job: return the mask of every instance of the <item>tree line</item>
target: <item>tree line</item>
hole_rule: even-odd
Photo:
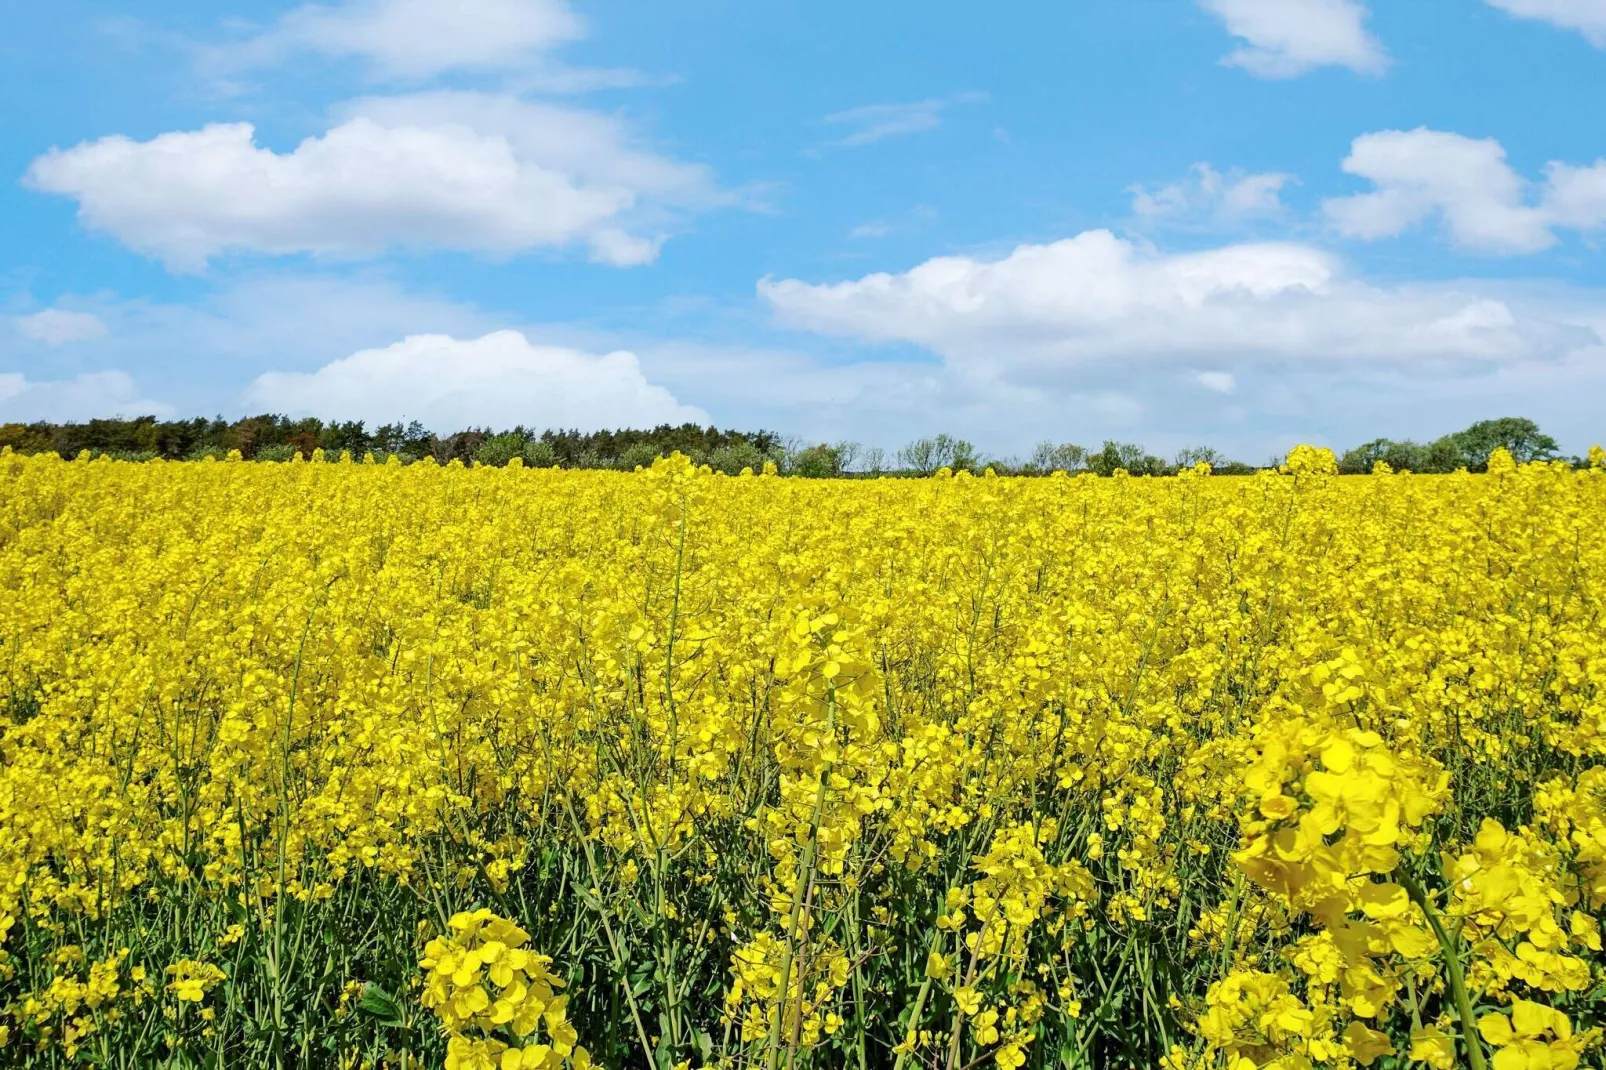
[[[229,422],[221,418],[165,421],[150,416],[57,423],[44,422],[0,424],[0,444],[20,453],[54,452],[66,459],[88,454],[127,460],[224,458],[236,450],[247,461],[283,462],[319,449],[408,463],[429,457],[441,465],[455,461],[500,466],[517,457],[529,466],[629,470],[675,451],[731,475],[772,465],[782,474],[819,478],[893,475],[926,476],[943,469],[980,472],[990,467],[1003,474],[1090,473],[1107,476],[1121,469],[1133,475],[1167,475],[1205,461],[1221,474],[1249,474],[1263,467],[1235,460],[1206,445],[1182,450],[1169,459],[1156,456],[1137,443],[1106,441],[1095,450],[1072,443],[1041,442],[1026,459],[988,457],[970,441],[945,434],[920,438],[893,452],[852,442],[808,443],[763,430],[750,432],[687,424],[591,432],[557,429],[467,429],[441,437],[417,423],[389,423],[370,429],[361,421],[334,422],[266,413]],[[1379,438],[1345,451],[1339,459],[1341,473],[1366,474],[1380,461],[1396,471],[1445,474],[1462,468],[1482,471],[1495,448],[1505,448],[1520,462],[1545,459],[1584,460],[1560,457],[1556,442],[1528,418],[1508,417],[1484,421],[1427,443]]]

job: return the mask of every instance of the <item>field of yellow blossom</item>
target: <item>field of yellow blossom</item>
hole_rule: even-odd
[[[1330,452],[1302,447],[1260,476],[937,478],[831,481],[716,475],[675,456],[634,474],[353,461],[134,463],[0,455],[0,1059],[6,1067],[829,1068],[1558,1068],[1601,1065],[1606,975],[1598,917],[1606,901],[1606,471],[1493,459],[1489,474],[1336,476]]]

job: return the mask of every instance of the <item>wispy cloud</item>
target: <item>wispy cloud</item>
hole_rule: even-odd
[[[889,235],[892,231],[891,225],[882,221],[870,221],[854,227],[848,232],[848,237],[853,240],[881,238]]]
[[[1514,17],[1541,20],[1563,29],[1574,30],[1582,34],[1594,47],[1606,49],[1606,4],[1598,0],[1486,0],[1489,4],[1506,12]]]
[[[1143,220],[1188,223],[1236,224],[1250,219],[1281,216],[1287,210],[1280,197],[1285,186],[1298,181],[1291,175],[1279,172],[1249,173],[1235,167],[1223,174],[1207,163],[1195,163],[1184,178],[1158,186],[1136,185],[1127,189],[1133,196],[1133,212]]]
[[[879,239],[895,234],[924,229],[939,217],[937,210],[930,205],[920,204],[904,212],[897,213],[892,216],[868,220],[852,228],[848,233],[849,240]]]
[[[58,308],[49,308],[30,315],[18,317],[15,322],[18,330],[26,337],[49,346],[57,347],[77,342],[94,340],[105,335],[107,331],[105,323],[97,316],[91,313]]]
[[[453,71],[519,71],[557,47],[585,36],[585,25],[564,0],[455,0],[451,5],[429,0],[348,0],[334,5],[306,4],[286,13],[273,26],[242,41],[206,51],[202,65],[215,73],[275,65],[294,55],[312,53],[363,60],[382,78],[408,81],[426,79]]]
[[[989,98],[986,93],[966,92],[950,96],[906,103],[864,105],[824,116],[825,123],[845,128],[848,132],[842,137],[828,142],[824,148],[849,148],[869,145],[889,138],[931,131],[941,126],[946,111],[954,104],[983,102]]]

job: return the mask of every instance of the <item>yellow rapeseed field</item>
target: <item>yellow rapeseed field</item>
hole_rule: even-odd
[[[1328,452],[1300,447],[1283,471],[1233,479],[1211,475],[824,481],[710,474],[675,456],[636,474],[369,464],[330,456],[283,464],[119,462],[0,455],[0,1065],[67,1067],[838,1067],[1466,1067],[1514,1070],[1600,1065],[1606,974],[1598,917],[1606,898],[1606,472],[1495,458],[1487,475],[1336,477]]]

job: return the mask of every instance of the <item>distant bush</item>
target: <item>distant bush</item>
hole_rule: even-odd
[[[525,464],[532,467],[549,468],[558,463],[557,453],[555,449],[550,443],[538,439],[526,443],[522,454]]]
[[[704,462],[716,471],[722,472],[728,475],[739,475],[744,468],[749,468],[756,472],[761,472],[765,462],[772,459],[752,444],[744,442],[718,448],[709,452],[704,458]]]
[[[1167,475],[1172,469],[1160,458],[1148,453],[1140,444],[1106,440],[1101,449],[1088,459],[1088,469],[1101,476],[1111,476],[1118,470],[1123,470],[1132,475]]]
[[[824,444],[806,447],[788,457],[788,474],[806,478],[831,478],[841,475],[843,471],[840,455],[834,447]]]
[[[143,463],[155,459],[158,455],[153,451],[138,451],[113,450],[100,452],[96,458],[134,463]]]
[[[651,466],[654,460],[663,455],[658,447],[648,442],[639,442],[629,446],[619,455],[616,467],[626,471],[632,471],[638,467],[646,468]]]
[[[529,441],[524,435],[515,433],[504,433],[487,437],[479,444],[474,453],[473,460],[483,465],[494,467],[503,467],[514,457],[523,458]]]

